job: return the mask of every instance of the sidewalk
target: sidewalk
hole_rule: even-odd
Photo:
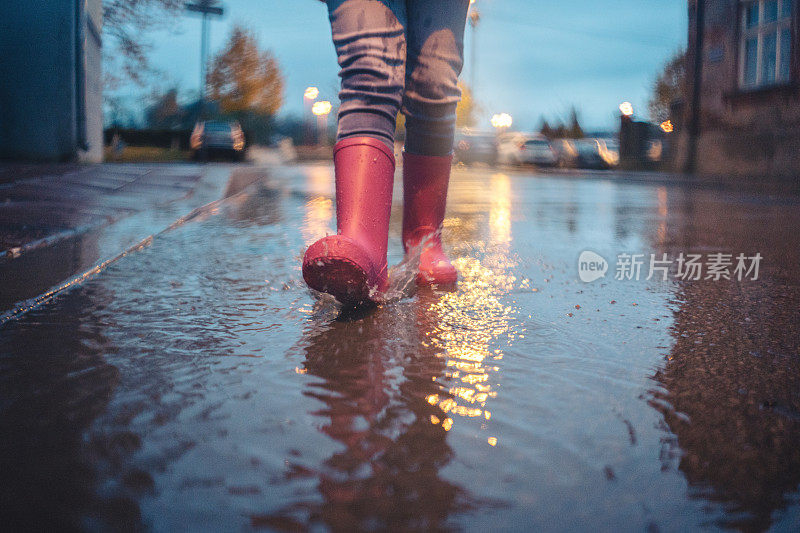
[[[0,185],[0,313],[14,314],[37,302],[37,298],[78,280],[82,275],[140,245],[195,209],[230,194],[230,178],[235,167],[229,165],[104,164],[89,166],[40,166],[38,172],[36,166],[0,165],[0,173],[4,178]]]

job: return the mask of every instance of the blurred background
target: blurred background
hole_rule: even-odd
[[[798,160],[800,109],[798,96],[797,11],[795,0],[588,1],[472,0],[468,16],[456,160],[462,163],[676,171],[701,174],[795,176],[800,169]],[[177,161],[221,155],[242,161],[251,147],[279,147],[285,159],[326,159],[336,132],[338,70],[324,3],[317,0],[192,0],[71,0],[67,2],[15,3],[0,41],[8,53],[0,67],[0,96],[6,105],[5,127],[0,132],[0,159],[111,161]],[[398,144],[404,139],[403,119],[398,117]],[[62,31],[64,19],[71,21],[70,31]]]
[[[60,3],[61,15],[46,4],[20,7],[13,16],[19,19],[18,34],[4,37],[8,44],[29,42],[47,33],[60,15],[74,18],[73,34],[59,38],[72,41],[71,57],[55,58],[44,48],[25,52],[9,70],[30,72],[29,78],[5,83],[5,94],[27,118],[25,142],[6,140],[2,155],[32,158],[66,159],[76,156],[86,160],[182,160],[192,156],[191,132],[206,119],[231,124],[231,138],[241,126],[249,145],[277,145],[283,139],[299,147],[329,144],[335,134],[338,86],[337,65],[324,4],[316,0],[243,1],[185,0],[75,0]],[[464,101],[459,109],[459,126],[471,129],[464,134],[517,132],[525,134],[492,149],[489,157],[475,153],[462,158],[494,163],[549,162],[550,156],[510,154],[541,133],[548,139],[617,138],[620,125],[619,103],[629,102],[635,115],[658,125],[668,119],[668,108],[683,74],[669,71],[683,57],[687,31],[687,10],[684,2],[621,0],[599,4],[585,0],[558,2],[511,0],[483,0],[471,2],[462,79]],[[53,131],[41,147],[32,147],[45,115],[30,113],[31,99],[20,95],[34,96],[39,110],[43,101],[57,109],[76,108],[59,128],[78,129],[73,138],[53,143],[65,134]],[[556,164],[572,165],[588,147],[557,141],[551,146]],[[66,86],[75,86],[73,102],[61,102],[53,93],[58,83],[43,88],[40,69],[48,70]],[[617,156],[603,154],[608,144],[596,147],[594,166],[613,165]],[[300,156],[324,156],[326,151],[300,149]],[[480,136],[460,146],[480,145]],[[33,21],[37,27],[24,29],[23,21]],[[83,63],[75,75],[71,62]],[[398,139],[403,137],[402,118],[398,127]]]

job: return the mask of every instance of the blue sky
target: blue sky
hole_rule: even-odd
[[[638,114],[645,114],[652,81],[668,57],[686,43],[687,3],[682,0],[479,0],[475,3],[481,15],[477,36],[476,96],[482,109],[480,126],[488,128],[490,114],[508,111],[515,119],[515,129],[535,129],[542,114],[549,118],[566,118],[571,104],[578,108],[584,126],[591,129],[615,128],[618,103],[624,100],[632,101]],[[211,53],[223,47],[232,24],[243,24],[255,32],[262,47],[271,49],[278,59],[286,79],[284,114],[301,113],[303,89],[310,85],[319,86],[322,97],[335,102],[338,84],[336,59],[331,41],[325,6],[316,0],[223,0],[227,13],[211,25]],[[200,19],[187,14],[169,30],[152,34],[154,47],[151,57],[154,66],[164,72],[160,82],[166,87],[176,84],[185,95],[196,94],[199,78]],[[471,80],[472,31],[467,29],[463,80]]]

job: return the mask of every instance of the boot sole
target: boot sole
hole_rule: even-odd
[[[308,286],[317,291],[330,294],[344,305],[349,306],[376,302],[373,296],[373,289],[376,285],[370,261],[365,252],[354,242],[342,236],[329,236],[312,245],[306,252],[303,263],[303,276]]]

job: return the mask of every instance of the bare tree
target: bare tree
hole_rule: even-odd
[[[104,60],[107,85],[113,87],[125,80],[129,80],[144,86],[146,76],[152,72],[148,59],[148,53],[153,45],[147,38],[148,31],[168,27],[183,9],[185,0],[103,0],[103,10],[104,35],[112,44],[104,47]]]
[[[651,119],[657,122],[661,122],[670,118],[670,108],[673,103],[685,97],[686,70],[685,66],[686,56],[685,51],[681,50],[671,57],[664,66],[662,71],[653,83],[652,94],[649,103],[649,111]]]
[[[145,115],[148,127],[158,129],[171,129],[176,130],[184,127],[188,113],[186,109],[179,104],[178,99],[178,88],[172,88],[162,93],[155,93],[153,96],[153,102],[146,110]]]

